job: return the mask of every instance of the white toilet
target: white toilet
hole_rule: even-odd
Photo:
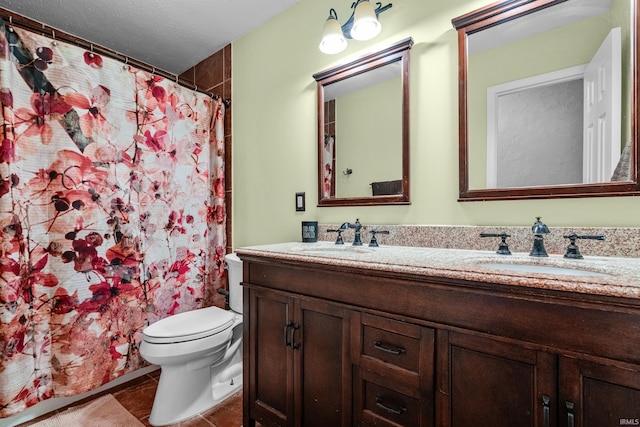
[[[163,319],[145,328],[140,353],[145,360],[161,367],[161,373],[149,421],[154,427],[176,423],[205,411],[224,400],[242,387],[242,290],[240,284],[242,277],[242,261],[234,254],[229,254],[224,257],[228,267],[230,312],[214,306],[181,313]]]

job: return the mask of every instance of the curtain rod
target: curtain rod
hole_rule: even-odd
[[[158,75],[167,79],[173,80],[177,83],[188,88],[207,95],[214,99],[220,99],[220,96],[198,90],[197,84],[181,79],[178,74],[173,73],[157,68],[139,60],[130,57],[113,50],[90,42],[81,38],[62,31],[57,30],[45,24],[6,9],[0,7],[0,18],[10,25],[25,29],[48,37],[54,40],[58,40],[66,42],[96,53],[122,62],[148,72],[154,75]],[[226,108],[229,108],[231,104],[231,99],[227,98],[222,100]]]

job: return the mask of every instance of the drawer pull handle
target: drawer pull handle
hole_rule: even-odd
[[[389,348],[382,345],[381,341],[375,341],[373,345],[376,349],[395,355],[398,355],[406,353],[406,350],[403,348],[397,347],[399,348]]]
[[[567,426],[570,427],[574,427],[574,420],[575,422],[574,413],[574,403],[569,401],[566,401],[567,415]]]
[[[407,408],[403,407],[401,407],[398,409],[393,408],[388,406],[383,403],[383,398],[379,396],[376,396],[376,405],[380,408],[388,412],[389,413],[396,415],[400,415],[407,412]]]
[[[289,343],[293,350],[294,349],[298,349],[300,348],[300,344],[298,344],[294,343],[294,339],[295,331],[300,328],[299,324],[295,323],[291,325],[290,334],[290,338]]]
[[[549,427],[550,425],[550,398],[547,394],[542,396],[543,407],[544,413],[543,411],[544,421],[544,427]]]
[[[291,344],[291,342],[289,340],[289,336],[288,332],[289,328],[293,326],[293,322],[289,321],[284,327],[284,345],[286,346],[290,346]]]

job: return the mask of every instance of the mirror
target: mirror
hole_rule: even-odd
[[[458,32],[459,78],[459,201],[540,198],[637,195],[640,190],[638,183],[637,104],[637,37],[636,26],[637,0],[508,0],[495,3],[453,19],[452,23]]]
[[[364,205],[409,204],[409,51],[414,41],[409,38],[380,51],[313,75],[317,83],[318,107],[318,183],[319,195],[318,206],[351,206]]]

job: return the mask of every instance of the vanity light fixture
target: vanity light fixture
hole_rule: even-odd
[[[392,7],[391,3],[384,6],[378,1],[375,8],[368,0],[356,0],[351,7],[353,10],[352,14],[345,24],[340,26],[335,9],[331,8],[329,15],[324,25],[323,34],[319,47],[322,52],[328,54],[335,54],[344,50],[347,45],[347,39],[364,40],[369,40],[376,36],[381,31],[381,25],[378,19],[378,15]]]

